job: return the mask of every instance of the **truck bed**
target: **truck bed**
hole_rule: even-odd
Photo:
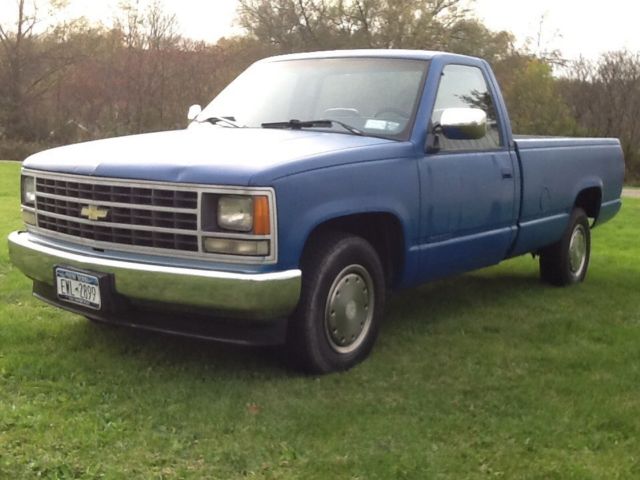
[[[624,175],[624,162],[619,140],[609,138],[576,138],[519,136],[514,137],[521,172],[520,181],[521,206],[520,210],[519,233],[512,254],[517,255],[536,250],[539,246],[552,243],[558,239],[566,228],[571,208],[580,193],[589,190],[601,195],[601,208],[595,215],[597,224],[601,224],[613,217],[621,205],[620,197]]]

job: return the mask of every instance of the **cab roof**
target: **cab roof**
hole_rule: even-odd
[[[453,60],[458,59],[467,61],[472,60],[477,61],[477,58],[463,55],[437,51],[414,50],[398,49],[355,49],[353,50],[343,50],[321,51],[289,54],[270,57],[264,59],[259,62],[274,62],[292,60],[317,59],[328,58],[392,58],[422,60],[432,60],[439,57],[445,57],[449,60]]]

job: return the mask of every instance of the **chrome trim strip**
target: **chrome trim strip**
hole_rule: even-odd
[[[200,233],[202,229],[203,223],[203,216],[201,211],[203,203],[203,192],[198,190],[197,195],[198,214],[197,219],[197,228]],[[201,236],[198,240],[198,255],[205,255],[204,246],[204,240]]]
[[[194,210],[159,206],[159,211],[197,214],[198,230],[161,229],[151,226],[152,230],[176,234],[198,236],[198,251],[190,251],[131,245],[99,241],[53,231],[37,226],[27,226],[28,230],[46,236],[98,248],[118,251],[144,253],[177,258],[200,258],[215,261],[237,264],[276,264],[278,259],[277,210],[275,190],[270,187],[243,187],[178,183],[124,179],[59,173],[22,168],[22,175],[32,176],[36,178],[102,185],[190,192],[196,190],[198,207]],[[239,195],[266,195],[269,201],[270,215],[270,235],[265,236],[228,232],[206,232],[202,230],[202,214],[201,210],[203,193]],[[268,257],[215,254],[205,252],[202,246],[204,236],[244,239],[270,240],[270,253]],[[61,219],[70,219],[75,222],[111,227],[147,231],[146,226],[131,224],[118,224],[107,222],[95,222],[75,217],[64,217]],[[94,204],[100,206],[119,202],[104,202],[55,195],[58,199],[78,203]],[[145,205],[136,203],[124,204],[125,208],[145,209]],[[37,196],[54,196],[37,191]],[[59,215],[42,210],[43,215]],[[36,215],[38,215],[37,202],[36,198]]]
[[[113,274],[116,291],[121,295],[139,300],[205,308],[231,317],[266,320],[287,316],[295,307],[299,299],[301,284],[301,271],[296,269],[279,272],[259,273],[238,273],[140,263],[94,256],[62,250],[41,244],[29,232],[13,232],[8,236],[9,252],[12,263],[31,279],[53,286],[53,269],[57,264],[96,272]]]
[[[103,250],[108,250],[114,252],[119,252],[146,254],[172,258],[195,259],[238,264],[269,264],[273,262],[263,261],[261,257],[254,257],[235,255],[228,255],[208,253],[201,253],[198,251],[186,251],[170,249],[163,249],[98,241],[96,240],[83,238],[36,227],[31,225],[26,225],[27,231],[47,238],[61,240],[83,246]],[[219,234],[207,235],[222,238],[233,238],[242,239],[244,238],[232,236],[233,234]],[[256,240],[268,239],[268,237],[261,236],[249,237]],[[198,245],[201,246],[201,240]]]
[[[238,239],[261,240],[266,240],[270,239],[270,235],[257,235],[242,233],[218,232],[213,231],[195,230],[175,229],[164,227],[156,227],[147,225],[125,224],[112,222],[96,221],[54,213],[45,211],[38,212],[45,217],[51,217],[70,221],[83,224],[134,230],[149,231],[157,231],[159,232],[193,236]],[[54,233],[65,236],[69,238],[80,238],[75,236],[52,231],[47,229],[41,229],[43,232]],[[36,214],[35,209],[27,207],[22,207],[23,209],[31,211]]]
[[[74,197],[68,197],[59,195],[40,192],[37,192],[36,195],[41,197],[76,203],[83,205],[92,205],[109,207],[134,209],[138,210],[159,211],[175,213],[195,214],[199,213],[197,208],[193,209],[174,207],[166,207],[142,204],[134,203],[127,203],[104,201],[99,201]]]
[[[38,210],[38,215],[69,221],[82,224],[94,226],[118,228],[128,230],[151,231],[174,234],[191,236],[195,237],[200,233],[196,230],[177,229],[164,227],[158,227],[146,225],[128,224],[100,221],[95,221],[82,218],[64,215],[42,210]]]
[[[561,213],[559,214],[546,216],[544,217],[540,217],[529,219],[525,219],[522,221],[520,221],[520,228],[532,227],[551,222],[566,220],[569,218],[569,213]]]

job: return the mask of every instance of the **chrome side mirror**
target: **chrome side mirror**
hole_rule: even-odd
[[[195,120],[202,111],[202,107],[199,105],[195,104],[190,107],[188,111],[187,117],[189,121],[191,121]]]
[[[444,110],[441,116],[439,127],[444,136],[453,140],[477,140],[485,137],[487,133],[487,115],[485,111],[477,108],[449,108]]]

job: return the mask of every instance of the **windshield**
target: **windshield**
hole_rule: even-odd
[[[240,126],[258,128],[266,124],[296,120],[307,122],[318,120],[335,120],[330,124],[308,124],[303,127],[345,133],[350,133],[341,124],[352,127],[364,134],[404,140],[408,138],[426,73],[428,62],[421,60],[378,58],[336,58],[276,61],[254,64],[231,83],[208,105],[198,117],[198,121],[204,121],[211,118],[230,119]]]

